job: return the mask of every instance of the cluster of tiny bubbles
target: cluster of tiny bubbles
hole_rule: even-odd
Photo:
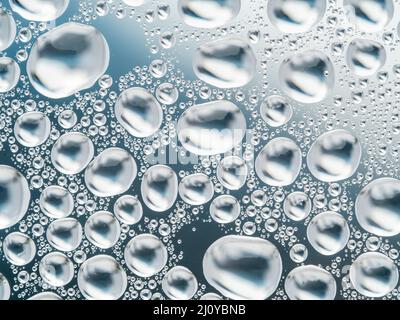
[[[276,299],[304,300],[361,299],[399,299],[400,173],[398,164],[400,148],[400,68],[399,53],[400,29],[394,11],[398,4],[391,0],[272,0],[266,1],[221,0],[78,0],[11,0],[0,3],[0,300],[16,299],[49,300],[91,299],[95,300]]]

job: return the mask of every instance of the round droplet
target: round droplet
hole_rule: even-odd
[[[2,9],[0,9],[0,51],[3,51],[9,48],[14,41],[14,40],[16,36],[16,32],[17,30],[15,21],[12,15]]]
[[[178,138],[181,143],[188,151],[198,155],[213,155],[227,152],[240,143],[245,135],[245,131],[247,127],[245,118],[241,110],[234,103],[224,100],[219,100],[212,102],[192,106],[183,113],[178,120],[177,129]]]
[[[275,95],[271,95],[265,99],[262,103],[260,107],[260,114],[262,118],[269,126],[276,127],[282,126],[288,122],[292,116],[293,112],[291,105],[286,101],[286,99],[281,96]]]
[[[89,190],[95,195],[101,197],[108,197],[117,195],[125,192],[129,189],[137,175],[137,166],[135,161],[131,155],[126,151],[120,148],[113,147],[105,150],[98,155],[87,167],[85,173],[85,183]]]
[[[312,208],[312,204],[310,199],[305,193],[301,192],[292,192],[285,198],[284,205],[283,209],[286,216],[291,219],[295,221],[300,221],[305,219],[310,213]]]
[[[277,248],[270,242],[262,238],[229,235],[221,238],[210,245],[205,254],[203,260],[203,271],[207,282],[225,296],[232,299],[240,299],[263,300],[269,297],[277,289],[282,273],[282,262],[280,254]]]
[[[69,129],[73,128],[76,124],[78,119],[76,114],[74,111],[70,110],[65,110],[59,115],[58,120],[59,125],[65,129]]]
[[[164,292],[170,299],[175,300],[188,300],[192,298],[197,291],[198,287],[198,283],[196,278],[194,274],[190,270],[185,267],[181,266],[176,266],[169,270],[162,280],[162,288]]]
[[[23,175],[13,167],[4,165],[0,165],[0,230],[5,229],[14,225],[22,219],[27,211],[29,206],[31,196],[28,183]]]
[[[359,223],[365,230],[379,236],[388,237],[398,235],[400,232],[400,180],[392,178],[381,178],[373,181],[363,188],[356,198],[355,209],[356,216]]]
[[[256,58],[250,46],[242,40],[234,38],[228,38],[207,43],[199,47],[195,53],[193,59],[193,65],[194,71],[198,78],[203,81],[219,88],[234,88],[244,86],[252,80],[256,70]]]
[[[168,258],[168,253],[166,248],[160,239],[153,235],[149,234],[142,234],[135,237],[126,245],[124,253],[124,258],[129,269],[135,274],[141,277],[149,277],[161,271],[166,265]]]
[[[255,164],[255,171],[259,178],[265,183],[272,186],[284,186],[292,184],[296,179],[300,171],[302,160],[301,150],[299,148],[290,138],[279,137],[272,140],[261,150],[256,159]]]
[[[293,261],[296,263],[302,263],[307,259],[308,255],[308,251],[307,247],[302,244],[295,244],[290,250],[289,255],[292,261]]]
[[[268,10],[268,16],[274,26],[283,33],[301,33],[309,31],[321,20],[325,13],[326,9],[326,0],[275,0],[273,1],[268,1],[267,12]]]
[[[163,165],[156,165],[147,169],[143,177],[141,188],[141,195],[146,206],[152,210],[158,212],[163,212],[172,207],[176,200],[178,193],[178,179],[176,174],[170,167]]]
[[[11,295],[11,288],[9,283],[7,279],[4,275],[0,273],[0,301],[9,300],[9,299]]]
[[[241,1],[239,0],[189,0],[178,0],[178,10],[184,22],[188,25],[197,28],[207,28],[207,29],[220,27],[232,21],[239,13],[241,6]]]
[[[39,293],[29,298],[28,300],[42,300],[46,301],[55,300],[63,300],[61,297],[56,294],[52,292],[41,292],[43,293]]]
[[[85,261],[81,266],[78,273],[78,287],[86,299],[93,300],[116,300],[120,298],[126,290],[127,284],[127,277],[125,272],[123,269],[113,257],[106,255],[97,255]]]
[[[225,188],[232,190],[237,190],[241,188],[245,184],[247,177],[248,173],[248,169],[246,164],[244,160],[237,156],[227,156],[218,165],[216,174],[219,181]]]
[[[83,232],[81,224],[76,219],[72,218],[66,218],[62,219],[58,219],[52,222],[48,227],[46,232],[46,236],[48,241],[52,246],[58,250],[67,252],[75,250],[80,244],[82,240],[82,234]]]
[[[187,203],[193,205],[201,205],[206,203],[211,200],[214,194],[214,188],[213,184],[210,179],[207,175],[200,173],[189,175],[182,179],[179,185],[179,194],[182,199]]]
[[[395,263],[388,257],[380,253],[374,252],[366,252],[368,253],[361,254],[352,264],[350,268],[350,280],[354,288],[360,293],[368,297],[382,297],[390,293],[397,285],[399,277],[399,272]]]
[[[383,30],[393,17],[394,9],[392,0],[344,0],[343,4],[349,21],[354,25],[361,31],[366,32],[377,32]]]
[[[74,266],[70,259],[65,255],[59,252],[52,252],[43,257],[39,265],[39,273],[43,280],[52,286],[58,287],[67,285],[68,283],[72,281],[74,274]]]
[[[343,216],[335,212],[327,211],[317,215],[312,219],[307,228],[307,236],[308,240],[314,249],[323,255],[333,255],[345,248],[350,236],[350,230],[346,220]]]
[[[319,267],[312,265],[308,265],[304,266],[301,266],[294,269],[289,273],[285,281],[285,290],[288,296],[292,300],[332,300],[335,298],[337,289],[336,282],[333,276],[325,270]]]
[[[70,96],[81,90],[91,88],[106,71],[109,63],[109,48],[107,42],[104,37],[97,29],[92,26],[81,24],[74,22],[68,22],[49,31],[37,39],[32,48],[27,65],[27,70],[30,81],[35,89],[40,93],[49,98],[58,99]],[[33,0],[26,0],[30,2]]]
[[[115,114],[118,121],[132,136],[141,138],[150,136],[157,132],[162,123],[163,117],[163,113],[160,105],[154,97],[145,89],[138,87],[133,87],[122,92],[115,105]]]
[[[49,186],[41,193],[39,205],[43,213],[50,217],[55,219],[64,218],[70,215],[74,208],[74,200],[72,196],[69,191],[62,187],[56,186]]]
[[[55,168],[62,173],[69,175],[77,174],[78,173],[85,169],[94,156],[94,146],[91,140],[84,134],[77,132],[71,132],[63,135],[57,140],[52,149],[51,154],[51,161]]]
[[[307,165],[313,176],[322,181],[329,182],[341,181],[350,177],[355,173],[360,163],[361,157],[361,145],[358,139],[349,132],[345,130],[340,129],[327,132],[318,137],[316,141],[311,146],[307,156]]]
[[[20,75],[20,68],[18,64],[12,59],[8,57],[0,57],[0,93],[5,93],[13,89],[18,83]]]
[[[3,242],[3,251],[4,255],[8,261],[17,266],[22,266],[26,265],[31,262],[34,258],[36,254],[36,245],[30,237],[25,234],[18,232],[9,233],[5,238]]]
[[[16,120],[14,128],[14,133],[16,138],[18,142],[24,146],[29,147],[33,147],[38,146],[44,143],[48,138],[50,134],[51,126],[50,120],[44,113],[40,112],[29,112],[23,114]]]
[[[106,211],[99,211],[90,216],[87,220],[84,228],[87,239],[96,246],[103,249],[107,249],[113,247],[119,239],[121,230],[120,225],[117,219],[110,213]]]
[[[294,55],[284,60],[280,66],[279,77],[280,82],[283,89],[291,98],[299,102],[308,104],[320,102],[325,99],[328,94],[332,91],[335,83],[334,68],[328,56],[319,51],[313,50],[309,50]]]
[[[385,64],[386,58],[386,52],[383,46],[379,43],[375,41],[364,39],[355,39],[350,42],[347,50],[346,57],[347,64],[354,74],[361,77],[368,77],[374,74]]]
[[[50,21],[55,20],[61,16],[66,10],[69,4],[69,0],[10,0],[10,5],[13,11],[17,13],[22,17],[27,20],[40,21]]]
[[[211,204],[209,210],[211,218],[215,221],[219,223],[224,224],[231,223],[239,217],[241,208],[238,200],[234,197],[230,195],[221,195],[214,199]]]
[[[179,95],[179,91],[178,90],[173,84],[169,83],[162,83],[156,90],[156,96],[159,102],[166,105],[171,105],[175,103],[178,99]]]
[[[129,195],[124,195],[117,200],[114,205],[114,213],[117,218],[123,223],[128,225],[132,225],[138,223],[141,219],[143,215],[143,208],[141,203],[136,197]]]

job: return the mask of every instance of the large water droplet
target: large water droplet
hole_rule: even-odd
[[[249,83],[252,79],[256,70],[256,58],[252,50],[248,44],[242,40],[234,38],[228,38],[207,43],[199,47],[194,55],[193,62],[194,71],[198,78],[214,86],[221,88],[234,88],[243,86]]]
[[[283,207],[285,215],[289,218],[295,221],[300,221],[305,219],[310,213],[312,208],[312,204],[310,199],[305,193],[301,192],[292,192],[285,198],[284,203],[284,207]]]
[[[9,91],[13,89],[18,83],[20,75],[20,68],[18,64],[12,59],[8,57],[0,57],[0,93],[4,93]]]
[[[214,242],[207,250],[203,259],[203,269],[204,275],[209,284],[215,288],[225,296],[232,299],[248,299],[263,300],[269,297],[276,289],[279,283],[282,271],[282,262],[280,254],[277,248],[270,242],[260,238],[228,235],[221,238]]]
[[[63,251],[72,251],[76,249],[80,244],[82,240],[82,236],[83,230],[81,224],[76,219],[72,218],[65,218],[61,219],[58,219],[52,222],[48,227],[46,233],[46,237],[51,246],[58,250]]]
[[[241,188],[245,184],[247,177],[248,173],[248,169],[246,164],[244,160],[237,156],[227,156],[218,165],[216,174],[219,181],[225,188],[232,190],[237,190]]]
[[[188,151],[198,155],[213,155],[227,152],[240,143],[245,135],[246,126],[246,120],[241,110],[234,103],[224,100],[220,100],[203,104],[193,106],[186,110],[181,116],[178,121],[177,128],[177,132],[179,140]]]
[[[42,144],[46,141],[50,134],[51,126],[50,120],[44,113],[40,112],[30,112],[22,114],[16,121],[14,128],[14,133],[16,138],[18,142],[24,146],[29,147],[34,147]]]
[[[17,29],[16,28],[16,24],[14,18],[8,13],[4,10],[0,8],[0,51],[3,51],[7,49],[13,42],[15,38]]]
[[[214,194],[214,188],[212,183],[210,179],[207,175],[200,173],[192,174],[187,176],[182,179],[179,185],[179,194],[182,199],[187,203],[193,205],[201,205],[206,203],[211,200]]]
[[[9,300],[9,299],[11,295],[11,288],[9,283],[7,279],[4,275],[0,273],[0,301]]]
[[[114,213],[117,218],[123,223],[128,225],[132,225],[138,223],[141,219],[143,215],[143,208],[141,203],[136,197],[129,195],[124,195],[117,200],[114,205]]]
[[[125,150],[118,148],[110,148],[105,150],[101,153],[90,163],[85,172],[85,183],[89,190],[95,195],[101,197],[106,197],[118,195],[127,191],[136,177],[137,173],[137,166],[135,161],[131,155]]]
[[[211,202],[210,209],[210,215],[213,220],[217,222],[222,224],[231,223],[239,217],[241,208],[238,200],[234,197],[230,195],[220,195]]]
[[[55,219],[64,218],[70,215],[74,208],[74,201],[72,196],[69,191],[62,187],[56,186],[49,186],[41,193],[39,205],[43,213],[50,217]]]
[[[110,213],[106,211],[99,211],[90,216],[87,220],[84,228],[87,239],[96,246],[103,249],[107,249],[113,247],[119,239],[121,230],[120,225],[117,219]]]
[[[67,97],[81,90],[87,89],[93,86],[97,81],[106,71],[109,63],[109,47],[103,35],[94,27],[73,22],[69,22],[55,28],[38,38],[32,48],[27,65],[27,70],[30,81],[36,90],[47,97],[57,99]]]
[[[69,4],[69,0],[10,0],[10,5],[13,11],[17,13],[25,19],[27,20],[40,21],[51,21],[56,19],[60,17],[66,10]]]
[[[286,99],[281,96],[277,95],[271,95],[265,99],[262,103],[260,107],[260,114],[262,118],[269,126],[276,127],[282,126],[288,122],[292,116],[293,112],[291,105],[286,101]]]
[[[284,60],[280,66],[279,77],[283,90],[293,99],[303,103],[315,103],[324,100],[331,91],[335,84],[334,69],[330,59],[322,52],[314,50],[309,50],[294,55]]]
[[[198,287],[198,283],[196,278],[194,274],[190,270],[185,267],[181,266],[176,266],[169,270],[162,280],[162,288],[164,292],[170,299],[175,300],[188,300],[192,298],[197,291]]]
[[[52,286],[58,287],[67,285],[73,279],[74,275],[74,266],[71,260],[67,256],[62,253],[58,252],[52,252],[43,257],[39,265],[39,273],[43,280]]]
[[[3,249],[4,255],[8,261],[17,266],[23,266],[31,262],[34,258],[36,254],[36,245],[30,237],[25,234],[18,232],[9,233],[5,238],[3,242]]]

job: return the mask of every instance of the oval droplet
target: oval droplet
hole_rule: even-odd
[[[187,176],[182,179],[179,185],[179,194],[182,199],[187,203],[193,205],[201,205],[206,203],[211,200],[214,194],[214,188],[213,184],[208,176],[204,174],[200,173],[196,173]]]
[[[0,57],[0,93],[5,93],[11,91],[18,83],[20,75],[20,68],[18,64],[12,59],[8,57]]]
[[[15,21],[12,15],[2,9],[0,9],[0,51],[4,51],[9,48],[14,41],[14,40],[16,36],[16,32],[17,30]]]

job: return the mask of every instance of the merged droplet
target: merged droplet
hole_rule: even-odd
[[[141,195],[146,206],[152,210],[158,212],[163,212],[172,207],[176,200],[178,193],[178,179],[176,173],[169,167],[165,165],[155,165],[149,168],[148,168],[143,177],[141,188]]]
[[[84,134],[77,132],[69,132],[59,137],[59,138],[54,145],[51,152],[51,161],[55,168],[62,173],[70,175],[76,174],[85,169],[94,156],[94,146],[91,140]]]
[[[229,101],[223,100],[216,101],[192,106],[183,113],[178,120],[177,129],[178,138],[181,143],[188,151],[198,155],[213,155],[227,152],[240,143],[245,135],[245,131],[247,127],[245,118],[242,112],[236,105]]]
[[[349,21],[357,27],[360,31],[367,32],[377,32],[383,30],[393,17],[394,10],[393,1],[391,0],[344,0],[343,4]]]
[[[145,89],[138,87],[133,87],[122,92],[115,105],[115,114],[117,119],[121,124],[132,136],[141,138],[150,136],[157,132],[162,123],[163,117],[163,113],[160,105],[156,99]]]
[[[143,208],[141,203],[138,198],[130,195],[125,195],[119,198],[118,198],[114,205],[114,213],[117,218],[123,223],[128,225],[132,225],[138,223],[141,219],[143,215]]]
[[[52,222],[48,227],[46,233],[46,237],[51,246],[58,250],[67,252],[75,250],[80,244],[82,240],[83,229],[79,221],[73,218],[64,218],[62,219],[58,219]]]
[[[269,297],[276,289],[279,283],[282,271],[282,262],[280,254],[277,248],[270,242],[264,239],[252,237],[237,236],[229,235],[221,238],[214,242],[207,250],[203,259],[203,270],[206,280],[223,295],[232,299],[246,299],[263,300]]]
[[[310,199],[305,193],[297,191],[299,192],[292,192],[285,198],[283,207],[285,215],[289,218],[295,221],[300,221],[305,219],[310,213],[312,208],[312,204]]]
[[[117,300],[122,296],[127,286],[127,277],[124,270],[113,257],[106,255],[97,255],[85,261],[81,266],[78,273],[78,287],[85,298],[91,300]]]
[[[39,273],[43,280],[52,286],[59,287],[67,285],[73,279],[74,273],[74,266],[71,260],[67,256],[62,253],[58,252],[52,252],[43,257],[39,265]]]
[[[85,183],[89,190],[95,195],[101,197],[108,197],[117,195],[125,192],[129,189],[137,175],[137,166],[135,161],[131,155],[126,151],[120,148],[111,147],[105,150],[98,155],[87,167],[85,173]]]
[[[85,235],[89,241],[99,248],[106,249],[110,248],[114,246],[118,240],[120,236],[121,228],[119,223],[117,219],[110,213],[106,211],[98,211],[89,217],[86,222],[84,229],[85,231]]]
[[[11,288],[9,283],[7,279],[4,275],[0,273],[0,301],[9,300],[9,299],[11,295]]]
[[[13,42],[15,38],[17,29],[15,21],[12,15],[2,9],[0,9],[0,51],[3,51],[9,48]]]
[[[222,224],[231,223],[239,217],[241,208],[238,200],[234,197],[230,195],[220,195],[212,201],[209,209],[211,218],[215,221]]]
[[[348,131],[339,129],[327,132],[318,137],[316,141],[311,146],[307,156],[307,165],[313,176],[322,181],[329,182],[341,181],[350,177],[355,173],[360,163],[361,157],[361,145],[358,139]]]
[[[104,37],[97,29],[92,26],[71,22],[69,22],[55,28],[38,38],[32,48],[27,65],[27,70],[30,81],[34,88],[40,93],[49,98],[58,99],[70,96],[79,91],[92,87],[108,68],[109,60],[109,48],[107,42]]]
[[[36,246],[33,240],[27,235],[23,233],[19,232],[13,232],[6,236],[3,242],[3,251],[4,255],[9,262],[17,266],[22,266],[26,265],[31,262],[34,258],[36,254]]]
[[[400,180],[392,178],[381,178],[373,181],[363,188],[356,198],[355,209],[357,220],[362,227],[367,231],[380,236],[388,237],[398,235],[400,232]]]
[[[284,186],[292,184],[299,174],[302,162],[301,150],[299,148],[291,139],[283,137],[279,137],[272,140],[261,150],[256,159],[255,164],[255,171],[259,178],[265,183],[272,186]]]
[[[337,286],[334,277],[327,271],[319,267],[312,265],[307,265],[305,266],[301,266],[294,269],[289,273],[285,281],[285,289],[286,293],[291,300],[332,300],[336,297]]]
[[[332,91],[335,83],[334,68],[328,56],[320,51],[314,50],[309,50],[294,55],[284,60],[280,66],[279,77],[282,89],[293,99],[305,104],[316,103],[325,99],[328,94]]]
[[[31,196],[28,183],[23,175],[19,171],[12,167],[4,165],[0,165],[0,190],[1,194],[0,199],[0,230],[5,229],[14,225],[22,219],[27,211],[29,206]]]
[[[283,33],[302,33],[310,30],[321,20],[325,13],[326,9],[326,0],[272,0],[274,1],[268,1],[267,11],[268,9],[268,16],[274,26]]]
[[[355,39],[350,42],[347,50],[346,57],[347,64],[354,74],[361,77],[368,77],[374,74],[385,64],[386,58],[386,52],[383,46],[379,43],[375,41],[364,39]]]
[[[42,144],[46,141],[50,134],[51,126],[50,120],[44,113],[40,112],[29,112],[23,114],[16,120],[14,128],[14,133],[16,138],[18,142],[24,146],[29,147],[34,147]]]
[[[27,20],[40,21],[51,21],[56,19],[60,17],[66,10],[69,4],[69,0],[9,0],[12,10],[17,13],[22,17]]]
[[[137,236],[136,236],[126,245],[124,253],[124,258],[129,269],[136,275],[143,277],[149,277],[161,271],[166,265],[168,258],[168,253],[166,248],[160,239],[153,235],[149,234],[142,234]]]
[[[193,205],[201,205],[206,203],[211,200],[214,194],[214,188],[213,184],[208,176],[204,174],[200,173],[196,173],[187,176],[182,179],[179,185],[179,194],[182,199],[187,203]]]
[[[307,228],[307,238],[314,249],[323,255],[333,255],[345,248],[350,237],[350,230],[346,220],[343,216],[335,212],[327,211],[317,215],[312,219]]]
[[[188,268],[181,266],[176,266],[169,270],[162,280],[162,288],[164,292],[170,299],[175,300],[188,300],[192,298],[196,293],[198,288],[198,284],[197,280],[195,276]]]
[[[64,218],[70,215],[74,208],[74,200],[70,192],[63,187],[55,186],[49,186],[41,193],[39,202],[41,210],[48,216],[55,219]]]
[[[291,105],[287,101],[286,99],[281,96],[277,95],[271,95],[266,98],[261,104],[260,109],[260,114],[262,118],[269,126],[276,127],[282,126],[288,122],[292,116],[293,112]]]
[[[226,39],[213,41],[200,46],[195,53],[193,59],[193,65],[194,71],[198,78],[210,84],[219,88],[234,88],[244,86],[252,80],[256,70],[256,58],[251,48],[247,43],[240,39],[234,38],[228,38]]]
[[[233,20],[239,13],[241,6],[241,0],[236,0],[178,0],[178,6],[179,12],[184,22],[188,25],[198,28],[215,28],[223,26]]]
[[[12,59],[8,57],[0,57],[0,93],[5,93],[12,90],[18,83],[20,75],[20,68],[18,64]]]
[[[360,293],[368,297],[382,297],[390,293],[397,285],[399,277],[399,272],[395,263],[388,257],[380,253],[374,252],[366,252],[368,253],[361,254],[352,264],[350,268],[350,280],[354,288]]]

